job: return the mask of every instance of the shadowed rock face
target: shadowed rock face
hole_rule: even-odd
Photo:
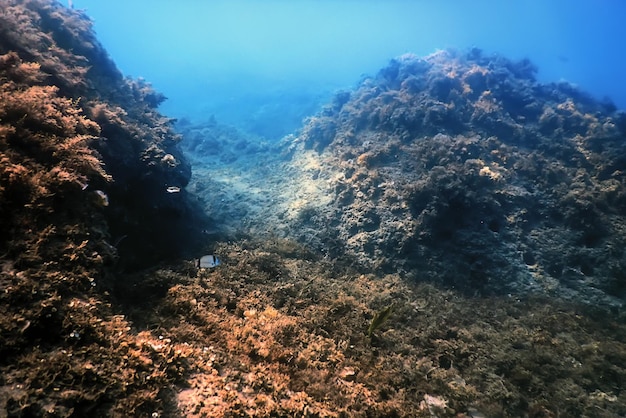
[[[341,238],[332,244],[334,255],[346,252],[357,257],[364,264],[387,272],[402,271],[419,279],[431,279],[468,292],[505,292],[524,289],[547,290],[596,302],[626,297],[623,272],[626,265],[625,242],[626,186],[625,182],[626,116],[609,104],[595,101],[566,83],[543,85],[534,80],[535,69],[528,61],[513,62],[498,56],[483,56],[477,49],[464,54],[443,51],[422,59],[408,54],[394,60],[374,78],[364,80],[356,90],[339,94],[334,102],[308,121],[299,139],[305,148],[316,150],[322,165],[328,168],[334,202],[329,208],[316,208],[316,216],[304,217],[305,224],[318,221],[318,235]]]
[[[3,80],[2,89],[0,151],[2,155],[2,229],[11,232],[2,236],[0,244],[4,252],[20,247],[17,243],[49,224],[59,228],[58,222],[77,223],[82,228],[95,234],[86,245],[106,258],[118,258],[123,268],[139,268],[172,255],[178,255],[188,241],[194,242],[193,230],[200,230],[198,216],[183,193],[172,196],[166,190],[168,186],[184,187],[190,179],[190,167],[177,147],[178,137],[170,127],[170,121],[159,114],[155,109],[164,98],[142,81],[124,79],[93,34],[90,21],[83,14],[50,1],[4,2],[0,14],[0,63]],[[93,195],[100,189],[108,198],[109,206],[101,206]]]
[[[124,79],[93,34],[90,21],[81,12],[66,9],[59,2],[43,0],[16,1],[0,0],[0,336],[0,409],[8,416],[148,416],[162,403],[157,394],[176,377],[171,374],[154,375],[147,387],[129,382],[140,376],[138,357],[129,356],[128,346],[144,347],[121,314],[112,308],[110,289],[119,297],[127,277],[119,273],[140,269],[177,256],[198,242],[203,220],[185,193],[167,193],[168,186],[184,187],[190,179],[190,167],[177,147],[178,137],[156,109],[163,98],[143,82]],[[137,291],[134,303],[145,298],[146,292]]]

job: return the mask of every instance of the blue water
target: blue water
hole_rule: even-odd
[[[144,78],[168,97],[161,110],[169,116],[201,121],[212,115],[224,122],[238,124],[269,137],[278,135],[282,131],[269,129],[267,125],[254,128],[255,123],[293,126],[304,115],[314,113],[336,89],[353,87],[364,74],[373,75],[392,58],[406,52],[426,55],[439,49],[479,47],[487,53],[499,53],[513,59],[530,58],[539,68],[538,79],[544,82],[567,80],[602,100],[608,98],[620,108],[626,109],[626,55],[623,44],[626,39],[626,1],[618,0],[433,1],[369,0],[206,0],[107,0],[73,0],[74,8],[84,9],[95,22],[95,29],[100,40],[125,75]]]

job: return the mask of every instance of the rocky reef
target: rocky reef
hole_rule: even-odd
[[[365,78],[354,91],[340,92],[322,112],[308,120],[296,142],[316,152],[321,170],[308,174],[326,182],[332,203],[322,207],[314,205],[299,220],[328,242],[333,256],[346,252],[375,271],[399,272],[419,280],[430,280],[472,294],[543,291],[594,303],[620,306],[625,296],[626,282],[623,272],[626,265],[625,239],[626,191],[625,185],[626,116],[609,103],[599,103],[568,83],[540,84],[535,79],[536,70],[529,61],[514,62],[499,56],[484,56],[478,49],[463,53],[444,51],[422,58],[407,54],[393,60],[373,78]]]
[[[211,120],[204,124],[179,123],[176,128],[156,110],[163,97],[142,80],[124,79],[95,37],[87,16],[51,0],[0,0],[0,417],[236,417],[488,417],[626,416],[626,327],[624,323],[624,141],[626,118],[608,103],[599,103],[568,84],[543,85],[535,82],[533,65],[473,51],[466,53],[441,52],[425,58],[404,55],[351,91],[342,92],[298,132],[273,143]],[[221,266],[199,270],[193,252],[206,250],[218,255]]]
[[[129,272],[183,254],[187,243],[197,244],[204,216],[197,211],[186,193],[167,193],[168,186],[185,187],[190,177],[190,167],[177,146],[179,139],[170,126],[172,122],[155,111],[163,97],[142,81],[125,79],[98,42],[85,15],[49,0],[18,1],[4,0],[0,2],[0,232],[0,334],[0,403],[7,416],[84,416],[98,410],[103,402],[110,404],[107,409],[132,411],[137,405],[122,373],[139,373],[136,361],[120,362],[121,351],[129,351],[117,344],[127,331],[123,317],[115,316],[106,297],[107,290],[120,295],[128,285],[119,272]],[[66,388],[79,381],[92,382],[78,390]],[[65,390],[55,376],[64,374]]]
[[[191,345],[208,347],[209,363],[190,380],[190,387],[178,396],[178,407],[187,414],[228,416],[236,411],[246,415],[477,417],[614,416],[626,413],[622,379],[626,374],[623,318],[624,210],[624,115],[608,103],[600,103],[568,84],[543,85],[534,80],[535,69],[528,61],[516,62],[474,51],[468,53],[442,52],[423,58],[407,55],[394,60],[375,77],[365,79],[352,91],[341,92],[299,132],[273,144],[262,143],[240,131],[211,120],[204,124],[179,126],[194,169],[189,189],[198,195],[207,211],[221,218],[236,243],[217,247],[225,262],[221,269],[178,281],[161,303],[179,316],[170,329],[174,335],[184,334]],[[226,385],[211,371],[215,368],[239,389]],[[391,313],[388,321],[376,330],[377,319]],[[241,235],[251,234],[256,240],[241,240]]]
[[[189,217],[196,217],[186,197],[166,192],[169,186],[184,188],[190,177],[190,168],[177,146],[180,137],[171,129],[171,121],[158,113],[156,108],[165,98],[143,81],[124,79],[93,34],[90,21],[81,13],[49,1],[3,2],[1,18],[0,47],[3,80],[2,122],[3,180],[3,227],[22,225],[11,234],[3,234],[2,247],[20,242],[20,234],[31,229],[27,224],[37,219],[40,223],[53,222],[38,213],[53,200],[53,216],[60,216],[63,211],[85,212],[85,217],[94,217],[95,221],[83,220],[86,225],[105,221],[108,228],[98,228],[99,236],[117,247],[102,252],[118,255],[129,268],[141,267],[167,256],[178,246],[170,245],[174,234],[193,236],[185,226]],[[91,239],[88,246],[95,245],[99,239]]]

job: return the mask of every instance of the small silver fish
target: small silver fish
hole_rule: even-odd
[[[213,268],[220,265],[221,263],[219,259],[214,255],[205,255],[198,260],[197,267],[202,268]]]
[[[105,206],[105,207],[109,205],[109,199],[105,192],[104,192],[100,190],[95,190],[95,192],[94,192],[97,196],[97,201],[101,206]]]

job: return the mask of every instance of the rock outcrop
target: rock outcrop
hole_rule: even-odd
[[[184,193],[168,193],[168,186],[183,188],[190,179],[190,167],[177,147],[180,137],[171,129],[171,121],[159,114],[156,108],[164,98],[143,81],[125,79],[94,36],[90,21],[81,13],[49,1],[4,1],[0,15],[0,45],[2,80],[1,124],[2,180],[2,229],[12,232],[3,234],[0,248],[21,257],[18,243],[27,236],[31,239],[47,225],[54,225],[56,232],[78,245],[86,239],[85,253],[96,251],[105,258],[120,257],[126,268],[142,267],[159,260],[181,247],[181,236],[190,237],[189,220],[197,216]],[[60,222],[78,223],[86,230],[69,239],[61,230]],[[102,202],[97,194],[105,195],[108,202]]]
[[[395,59],[375,77],[364,79],[354,91],[340,92],[321,113],[310,119],[297,139],[307,149],[316,151],[322,170],[306,174],[326,182],[333,201],[328,207],[311,204],[300,220],[303,228],[329,244],[331,255],[349,254],[368,267],[386,272],[400,272],[420,280],[429,280],[472,293],[483,293],[539,290],[598,303],[620,304],[626,295],[625,217],[626,213],[626,116],[609,103],[600,103],[567,83],[543,85],[535,81],[535,69],[528,61],[514,62],[498,56],[486,56],[474,49],[468,53],[440,52],[422,59],[409,54]]]
[[[164,363],[175,359],[170,354],[156,352],[147,345],[157,337],[132,333],[126,318],[111,307],[112,296],[126,299],[129,285],[126,273],[181,255],[190,243],[199,243],[202,218],[185,192],[168,193],[168,187],[184,188],[190,177],[190,167],[177,147],[179,138],[171,128],[171,122],[155,109],[163,98],[142,81],[124,79],[97,40],[85,15],[48,0],[0,0],[0,335],[0,416],[101,416],[112,414],[148,416],[161,401],[156,398],[163,387],[178,377],[176,370],[163,374],[158,366],[146,368],[147,362]],[[148,385],[138,383],[153,378]]]

